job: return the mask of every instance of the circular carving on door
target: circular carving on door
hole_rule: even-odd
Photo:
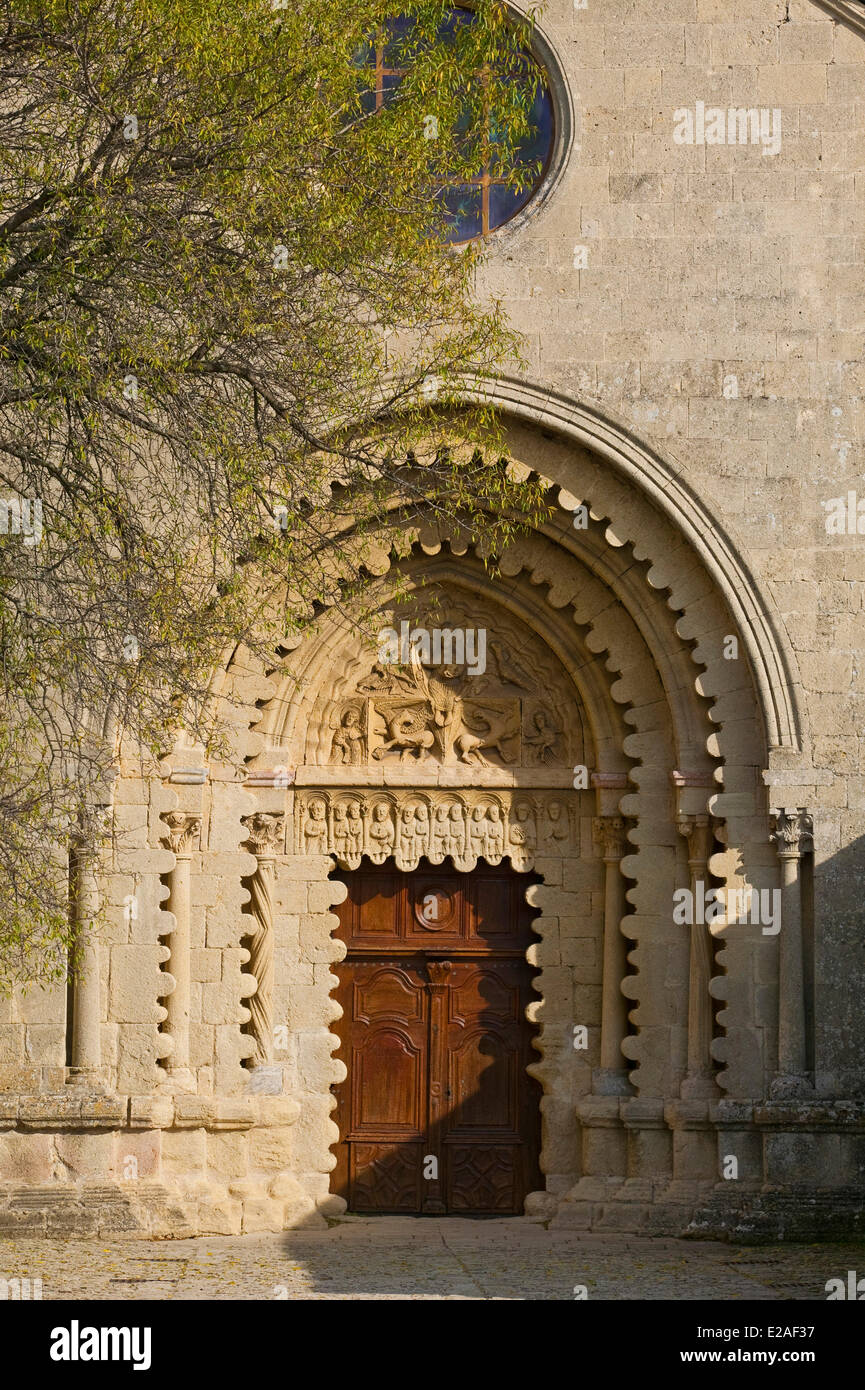
[[[438,885],[428,885],[419,889],[414,902],[414,914],[416,919],[423,928],[432,931],[441,931],[452,926],[455,915],[455,900],[452,894]]]

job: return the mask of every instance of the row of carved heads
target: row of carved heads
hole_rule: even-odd
[[[452,858],[457,867],[473,868],[480,858],[495,865],[508,855],[516,867],[529,868],[538,849],[562,849],[574,840],[573,808],[562,797],[520,796],[511,799],[489,795],[470,798],[453,794],[437,799],[413,795],[401,802],[392,796],[351,794],[335,797],[314,793],[298,800],[296,812],[296,842],[298,852],[332,854],[346,867],[356,867],[365,853],[376,864],[394,856],[398,867],[412,867],[424,856],[434,864]]]
[[[509,853],[525,860],[540,846],[560,850],[574,841],[576,811],[573,805],[556,796],[478,797],[471,799],[453,793],[439,800],[413,795],[403,802],[392,796],[353,794],[336,797],[317,792],[298,798],[295,814],[297,852],[333,854],[347,864],[366,854],[378,864],[393,854],[405,861],[425,856],[437,863],[448,857],[496,862]],[[813,819],[805,809],[772,813],[770,836],[782,858],[809,852],[813,847]],[[282,814],[258,812],[244,819],[250,848],[259,858],[275,856],[282,851],[284,818]],[[180,857],[188,857],[195,849],[201,830],[201,815],[177,811],[165,815],[169,847]],[[626,822],[620,815],[594,818],[593,835],[603,855],[618,858],[627,850]],[[697,857],[708,858],[708,843],[700,856],[694,843],[710,833],[710,817],[679,817],[678,827]]]

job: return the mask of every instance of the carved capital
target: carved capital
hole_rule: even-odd
[[[263,858],[271,858],[277,854],[283,842],[285,816],[281,813],[259,813],[243,818],[248,834],[248,840],[256,857]]]
[[[770,840],[775,844],[780,859],[794,859],[813,849],[813,819],[804,807],[795,810],[781,809],[774,813],[771,818]]]
[[[169,845],[173,853],[179,857],[188,857],[192,853],[196,839],[200,833],[201,819],[200,814],[177,811],[166,814],[163,818],[168,828],[168,835]]]
[[[626,823],[624,817],[617,815],[593,817],[593,836],[595,843],[601,847],[604,860],[620,860],[629,849],[626,833]]]
[[[687,840],[689,865],[706,866],[711,852],[713,833],[711,817],[707,815],[682,815],[677,817],[677,830]]]

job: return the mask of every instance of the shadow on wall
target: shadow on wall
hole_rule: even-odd
[[[815,865],[809,857],[804,862],[804,873],[813,877],[813,886],[805,879],[803,895],[803,938],[806,998],[818,1088],[831,1091],[840,1098],[865,1098],[865,1064],[863,1060],[863,1037],[865,1033],[865,835],[860,836],[823,862]]]
[[[496,1297],[572,1299],[580,1268],[564,1249],[559,1256],[552,1246],[538,1247],[538,1257],[548,1263],[545,1291],[528,1294],[517,1270],[528,1222],[495,1219],[495,1210],[486,1216],[460,1212],[435,1219],[420,1214],[355,1216],[336,1222],[328,1233],[294,1232],[285,1234],[285,1257],[303,1268],[315,1289],[331,1295],[405,1297],[409,1288],[415,1296],[480,1297],[488,1285]],[[865,909],[861,896],[865,865],[865,835],[816,866],[811,855],[803,858],[803,942],[808,1061],[821,1099],[865,1098],[865,1070],[862,1063],[862,1021],[865,996]],[[442,1175],[446,1194],[452,1179],[448,1140],[476,1133],[498,1116],[514,1079],[507,1055],[492,1041],[501,1010],[493,981],[484,981],[479,991],[487,1001],[476,1017],[482,1033],[477,1042],[476,1088],[453,1109],[445,1134],[432,1133],[409,1146],[397,1145],[375,1157],[364,1186],[382,1213],[394,1210],[394,1201],[405,1200],[416,1210],[423,1200],[423,1159],[432,1152],[443,1154]],[[825,1281],[839,1274],[839,1247],[821,1252],[817,1245],[772,1247],[761,1243],[757,1251],[737,1246],[734,1260],[761,1266],[804,1251],[813,1266],[807,1291],[791,1293],[787,1283],[777,1298],[823,1298]],[[464,1169],[477,1192],[490,1191],[490,1171],[475,1175]],[[344,1183],[332,1188],[358,1209],[369,1211]],[[457,1141],[454,1164],[468,1163]],[[699,1297],[686,1291],[668,1296]]]

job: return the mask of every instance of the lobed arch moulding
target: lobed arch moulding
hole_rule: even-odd
[[[621,500],[599,499],[597,512],[594,494],[587,497],[593,518],[609,517],[614,548],[628,547],[636,559],[647,564],[650,588],[667,591],[666,605],[683,621],[686,641],[698,635],[688,614],[692,597],[676,595],[678,580],[664,577],[670,557],[668,544],[660,540],[653,546],[638,518],[649,510],[658,516],[662,535],[681,537],[683,557],[692,554],[694,570],[701,571],[734,625],[745,653],[755,705],[760,712],[762,756],[752,742],[752,758],[781,757],[787,770],[797,766],[806,753],[801,716],[801,689],[795,655],[771,593],[759,584],[727,531],[682,475],[682,470],[653,450],[622,423],[570,397],[520,379],[466,377],[461,392],[463,399],[494,406],[505,423],[524,428],[602,466],[609,464],[609,486],[627,490],[638,506],[622,511]],[[256,761],[268,743],[267,720],[262,711],[277,692],[273,674],[258,673],[257,707],[247,723],[247,766]],[[570,484],[557,477],[551,460],[527,464],[560,491],[560,505],[572,511],[575,499],[565,500]],[[217,699],[233,662],[230,658],[215,669],[211,694]]]
[[[839,23],[844,25],[861,36],[865,38],[865,7],[860,0],[812,0],[813,4],[820,10],[829,15]]]
[[[429,577],[471,600],[484,599],[507,621],[518,620],[539,639],[575,692],[587,723],[594,752],[592,764],[600,775],[628,776],[631,765],[645,756],[624,751],[627,738],[640,732],[642,720],[634,711],[658,697],[667,703],[672,744],[662,760],[666,768],[685,767],[710,779],[724,752],[709,753],[706,745],[714,725],[706,696],[697,692],[700,665],[686,641],[666,664],[663,641],[682,644],[675,630],[680,615],[658,590],[648,589],[665,624],[644,625],[647,610],[633,606],[633,592],[619,590],[608,575],[587,569],[585,557],[560,544],[562,537],[538,534],[533,538],[549,550],[558,546],[558,556],[530,550],[514,554],[502,585],[463,568],[466,554],[452,555],[441,541],[417,543],[410,573],[420,582]],[[371,657],[358,646],[346,655],[344,645],[349,629],[346,617],[333,611],[314,637],[298,641],[283,675],[270,671],[271,699],[262,703],[255,727],[259,752],[246,763],[255,776],[265,776],[268,765],[292,764],[304,781],[324,751],[320,738],[332,736],[334,707],[355,696],[356,677],[369,674],[363,664]],[[623,577],[635,573],[628,546],[614,550]],[[571,571],[552,577],[547,561],[566,557]],[[632,639],[638,642],[642,657],[635,663]],[[596,526],[595,546],[600,545],[603,527]],[[386,587],[388,582],[386,573],[375,580]],[[625,606],[610,605],[611,593]],[[333,671],[345,666],[334,684]],[[313,731],[313,745],[307,743],[309,729]]]
[[[624,424],[571,397],[521,379],[465,377],[462,393],[467,401],[493,406],[504,419],[510,418],[578,446],[609,463],[617,475],[651,503],[687,541],[730,610],[746,650],[763,719],[768,751],[800,755],[804,753],[801,688],[796,659],[782,619],[771,594],[758,584],[751,569],[721,522],[685,479],[681,470],[647,445]],[[620,540],[634,542],[635,536],[622,536]]]
[[[564,614],[548,603],[548,597],[538,592],[531,573],[520,568],[515,577],[523,579],[524,589],[520,593],[511,585],[503,589],[478,572],[467,573],[462,569],[463,555],[454,556],[438,545],[435,552],[418,547],[420,562],[412,565],[409,593],[424,593],[420,582],[430,577],[436,587],[443,585],[468,604],[481,599],[504,620],[520,624],[523,630],[539,640],[577,700],[593,755],[592,765],[600,772],[625,775],[631,762],[620,749],[630,729],[624,719],[630,701],[612,696],[611,689],[622,674],[609,664],[610,654],[604,646],[589,650],[569,607]],[[321,677],[335,666],[339,652],[350,629],[346,620],[334,612],[313,641],[298,647],[305,663],[284,679],[284,696],[272,676],[277,699],[265,707],[256,729],[265,742],[297,755],[306,733],[305,721],[320,716]],[[359,672],[364,654],[357,652],[349,675]],[[383,585],[383,598],[387,598],[386,576],[379,576],[376,582]],[[333,698],[349,698],[348,688],[335,692]],[[574,663],[575,654],[581,653],[581,659]]]

